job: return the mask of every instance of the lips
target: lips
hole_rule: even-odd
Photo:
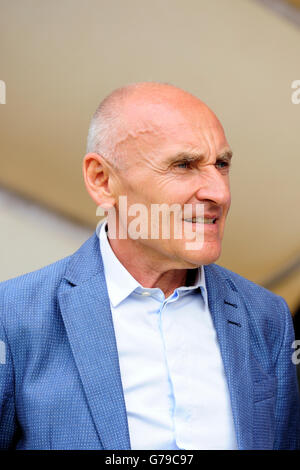
[[[188,218],[184,219],[185,222],[194,223],[212,224],[215,224],[217,220],[217,217],[194,217],[192,218]]]
[[[200,216],[199,217],[197,213],[187,214],[190,217],[185,217],[184,220],[185,222],[194,223],[211,224],[215,224],[220,217],[222,215],[218,212],[205,212]]]

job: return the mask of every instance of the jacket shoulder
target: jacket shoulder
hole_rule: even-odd
[[[12,291],[16,289],[24,289],[29,288],[35,284],[38,284],[46,281],[50,283],[54,283],[63,276],[68,262],[72,255],[66,257],[43,267],[33,271],[0,282],[0,297],[6,292]]]
[[[38,305],[40,312],[47,310],[47,305],[51,304],[55,298],[57,289],[64,274],[71,255],[31,272],[0,282],[0,317],[5,324],[6,320],[10,323],[14,318],[29,317],[33,315],[34,305]]]
[[[90,237],[74,253],[46,266],[32,272],[27,273],[5,281],[0,283],[0,318],[9,325],[14,328],[24,322],[27,326],[34,321],[40,320],[43,324],[49,322],[58,311],[58,292],[62,282],[71,267],[71,273],[76,272],[80,274],[85,273],[87,279],[99,269],[98,237],[95,233]]]

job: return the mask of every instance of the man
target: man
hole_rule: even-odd
[[[86,188],[96,204],[107,211],[108,218],[76,253],[40,270],[3,283],[0,287],[2,339],[7,354],[1,365],[1,447],[24,449],[294,449],[298,447],[299,402],[295,368],[292,362],[293,329],[290,313],[284,300],[234,273],[213,264],[220,255],[225,222],[230,204],[229,174],[231,151],[220,122],[209,108],[195,97],[173,86],[153,83],[139,83],[116,90],[101,103],[92,119],[83,169]],[[166,208],[155,222],[153,208]],[[163,234],[167,223],[170,229],[168,237]]]

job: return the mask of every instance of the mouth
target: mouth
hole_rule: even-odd
[[[216,217],[212,218],[200,217],[192,217],[194,218],[190,218],[182,219],[186,222],[191,223],[211,224],[215,224],[216,223],[218,219]]]

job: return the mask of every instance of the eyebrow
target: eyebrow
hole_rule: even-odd
[[[186,162],[198,162],[204,159],[206,157],[202,154],[197,154],[186,152],[180,152],[175,155],[171,157],[166,160],[166,164],[169,165],[179,162],[183,161]],[[216,161],[221,161],[219,160],[225,161],[226,159],[229,163],[231,161],[233,154],[231,150],[226,150],[217,156]]]

